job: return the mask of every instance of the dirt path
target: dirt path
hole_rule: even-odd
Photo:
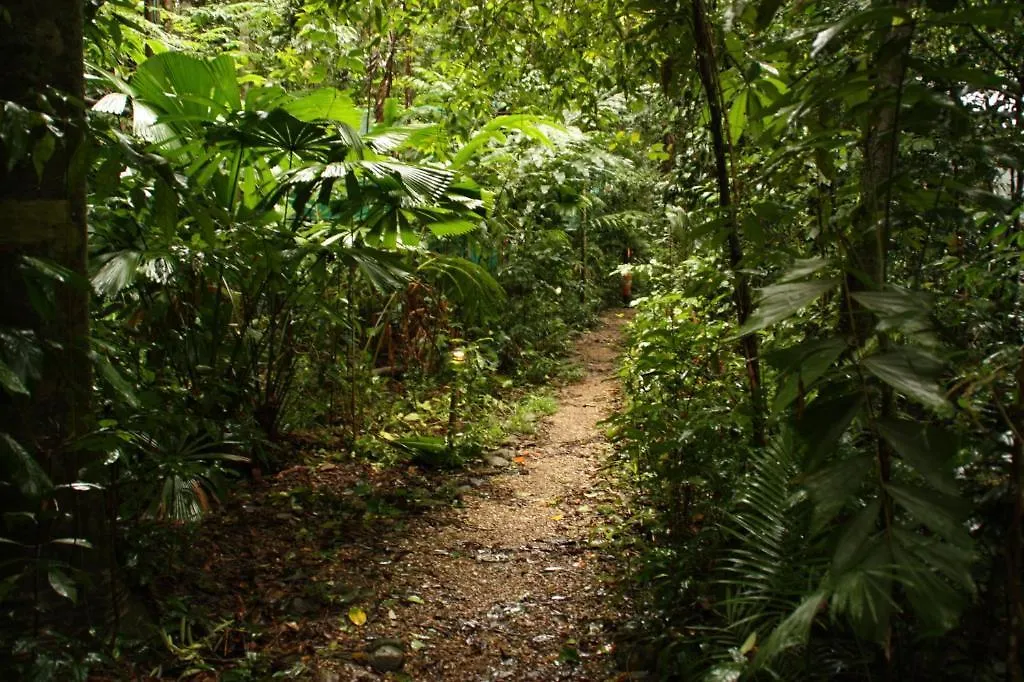
[[[592,682],[634,678],[616,676],[612,636],[626,618],[618,612],[609,574],[623,561],[602,544],[609,515],[622,512],[621,496],[599,474],[609,448],[597,424],[616,408],[617,388],[614,372],[620,337],[629,313],[606,313],[599,328],[580,337],[575,348],[584,378],[558,391],[559,408],[536,434],[488,456],[489,464],[457,473],[417,466],[382,467],[335,452],[321,440],[296,441],[296,447],[309,447],[308,459],[264,479],[240,485],[222,506],[178,542],[154,544],[166,551],[151,558],[148,593],[157,613],[161,604],[189,604],[189,616],[170,616],[177,656],[169,660],[166,679],[178,679],[197,655],[207,661],[211,671],[190,679],[205,682],[221,679],[220,670],[248,671],[251,679],[269,679],[272,674],[317,682],[489,682],[495,680],[581,681]]]
[[[612,501],[615,494],[597,487],[598,471],[609,448],[597,423],[614,409],[617,393],[614,368],[625,315],[614,311],[606,314],[599,328],[580,337],[575,351],[585,371],[583,379],[558,391],[559,411],[547,419],[538,436],[497,453],[511,462],[496,461],[498,472],[465,499],[464,507],[447,518],[422,518],[391,551],[393,572],[378,592],[391,593],[393,604],[384,623],[363,632],[368,637],[393,637],[406,653],[402,672],[413,680],[584,680],[595,681],[614,679],[612,650],[607,635],[612,614],[601,580],[606,560],[591,534],[599,520],[597,508]],[[357,679],[373,679],[359,672],[351,664],[346,674]]]

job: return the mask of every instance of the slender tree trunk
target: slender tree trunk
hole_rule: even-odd
[[[875,81],[872,97],[876,104],[865,127],[863,145],[864,159],[860,181],[860,201],[853,223],[853,229],[846,258],[847,263],[845,309],[841,318],[841,329],[850,333],[858,345],[863,345],[874,333],[875,317],[850,296],[859,291],[879,290],[884,286],[887,273],[887,259],[890,236],[890,188],[897,159],[899,103],[914,25],[908,21],[888,29],[888,35],[875,57]],[[913,3],[901,0],[894,5],[908,9]]]
[[[898,156],[899,120],[903,84],[914,26],[910,20],[886,29],[887,33],[874,58],[873,106],[864,130],[863,141],[864,160],[861,173],[859,205],[852,223],[853,231],[846,256],[843,307],[839,330],[845,332],[859,348],[875,335],[876,316],[857,302],[853,295],[860,291],[881,291],[886,284],[891,221],[891,188]],[[876,435],[876,461],[882,505],[881,523],[888,537],[893,525],[893,502],[884,487],[891,480],[893,452],[889,443]],[[892,416],[895,403],[892,388],[882,384],[880,399],[874,411],[875,417],[884,419]],[[885,659],[885,679],[896,679],[892,653],[898,650],[891,624],[883,648]],[[889,346],[887,334],[879,333],[876,338],[882,351]],[[913,3],[909,0],[896,0],[895,7],[909,9]]]
[[[383,76],[376,95],[375,106],[375,119],[378,123],[384,120],[385,112],[385,106],[387,99],[391,97],[395,72],[395,65],[398,39],[394,31],[389,33],[388,46],[388,50],[383,67],[384,71]]]
[[[723,105],[713,38],[708,20],[704,0],[692,0],[693,19],[698,73],[708,104],[720,207],[727,222],[727,256],[736,281],[733,298],[739,325],[743,325],[752,313],[753,307],[749,277],[741,269],[744,254],[740,233],[732,200],[730,173],[723,118]],[[753,416],[753,443],[759,447],[766,444],[766,410],[762,387],[758,337],[752,333],[740,340],[745,362]]]

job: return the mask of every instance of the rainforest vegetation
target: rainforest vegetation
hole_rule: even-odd
[[[171,585],[186,549],[199,565],[221,549],[197,538],[233,498],[294,467],[361,467],[377,476],[425,476],[437,486],[352,484],[344,517],[309,487],[281,492],[278,516],[312,510],[294,540],[351,526],[378,533],[384,518],[460,504],[444,483],[553,409],[550,389],[581,371],[566,360],[572,337],[611,307],[632,306],[620,363],[622,405],[603,427],[615,450],[603,473],[625,502],[606,514],[605,536],[619,560],[608,583],[633,599],[612,640],[635,654],[607,679],[1024,681],[1024,299],[1024,5],[981,0],[5,0],[0,10],[0,291],[0,676],[6,680],[173,679],[311,679],[306,658],[272,654],[245,612],[211,614]],[[367,613],[339,598],[353,628]],[[570,680],[577,653],[565,648],[559,660]],[[245,535],[256,546],[264,529],[254,524]]]

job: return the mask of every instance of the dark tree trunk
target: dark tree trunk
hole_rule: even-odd
[[[727,222],[727,255],[735,280],[733,299],[740,327],[746,322],[753,310],[751,288],[748,275],[742,271],[741,267],[744,256],[741,238],[732,199],[729,165],[723,118],[722,96],[718,78],[714,44],[703,0],[692,0],[693,19],[698,73],[708,104],[720,207]],[[751,333],[740,340],[745,361],[751,402],[753,430],[752,441],[758,447],[766,444],[766,410],[762,387],[758,337]]]
[[[873,107],[862,134],[864,159],[861,172],[859,206],[852,222],[853,234],[849,236],[845,264],[845,279],[839,327],[860,348],[876,335],[876,316],[859,304],[853,296],[857,291],[878,291],[885,287],[890,236],[891,186],[898,156],[899,115],[903,84],[914,25],[910,20],[887,29],[882,43],[874,57]],[[875,436],[876,464],[880,481],[884,485],[891,480],[893,452],[888,442]],[[893,656],[898,647],[895,633],[890,625],[883,649],[885,660],[885,679],[892,679],[895,674]],[[892,387],[882,384],[875,414],[878,418],[892,417],[895,402]],[[893,526],[893,502],[886,490],[881,488],[882,509],[880,522],[887,534]],[[887,334],[877,333],[879,347],[884,350],[890,344]],[[893,6],[906,9],[913,4],[911,0],[897,0]]]
[[[863,145],[864,159],[860,181],[860,198],[846,256],[845,306],[840,322],[841,330],[848,332],[859,346],[874,334],[875,317],[850,296],[856,292],[882,289],[886,279],[889,232],[890,185],[894,174],[898,144],[899,99],[914,26],[909,21],[892,28],[875,56],[873,98],[876,104],[869,117],[864,132]],[[902,0],[895,5],[906,9],[912,3]]]
[[[63,139],[56,139],[54,151],[37,175],[32,153],[16,159],[14,150],[5,145],[0,153],[0,214],[3,225],[0,235],[0,277],[5,302],[0,312],[0,326],[34,330],[42,340],[60,344],[45,357],[42,378],[34,388],[33,399],[4,412],[3,425],[8,431],[52,451],[57,445],[79,434],[87,416],[90,376],[87,358],[88,320],[88,289],[83,284],[86,274],[85,178],[83,172],[74,172],[72,162],[84,139],[83,84],[82,4],[76,0],[16,0],[4,4],[10,21],[0,22],[0,50],[5,55],[4,78],[0,80],[0,98],[31,109],[40,109],[41,96],[46,95]],[[82,283],[57,284],[53,310],[45,317],[31,305],[19,263],[26,256],[50,260],[82,277]],[[49,464],[59,480],[76,475],[79,464],[66,454]],[[35,130],[36,141],[47,132]]]
[[[384,64],[384,74],[376,94],[375,107],[375,119],[377,123],[383,122],[385,115],[385,107],[387,99],[391,97],[395,73],[395,66],[398,41],[396,34],[393,31],[389,33],[388,44],[388,50]]]
[[[86,212],[83,144],[85,138],[83,58],[83,3],[78,0],[12,0],[4,3],[4,19],[0,23],[0,52],[6,59],[0,79],[0,99],[6,102],[8,117],[18,107],[50,116],[58,136],[41,126],[23,126],[29,137],[27,145],[14,145],[8,137],[0,147],[0,291],[4,300],[0,312],[0,329],[24,330],[33,333],[42,351],[38,378],[29,385],[31,397],[0,392],[0,428],[31,453],[56,485],[77,481],[91,457],[71,445],[88,426],[91,377],[88,349],[89,324],[86,260]],[[86,537],[99,547],[104,516],[102,500],[78,493],[59,493],[57,507],[71,514],[71,521],[60,520],[52,532]],[[75,276],[43,279],[43,285],[29,283],[27,257],[55,263]],[[83,567],[105,563],[101,551],[58,557]],[[43,305],[33,291],[45,291],[50,302]]]

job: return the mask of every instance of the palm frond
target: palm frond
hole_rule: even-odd
[[[536,142],[550,148],[556,146],[553,138],[564,137],[572,137],[571,131],[557,122],[542,116],[516,114],[496,117],[489,122],[468,140],[452,159],[453,167],[460,168],[473,159],[475,155],[493,141],[503,143],[507,141],[507,132],[515,131]]]
[[[799,472],[797,446],[788,429],[766,447],[752,453],[748,472],[734,502],[734,510],[722,530],[736,542],[726,553],[717,582],[725,587],[730,595],[724,603],[728,629],[736,646],[752,637],[763,640],[762,653],[770,642],[776,646],[772,655],[805,640],[818,605],[824,598],[821,594],[811,600],[820,582],[824,562],[812,554],[807,531],[811,511],[793,482]]]
[[[455,256],[434,255],[419,266],[418,271],[432,277],[448,298],[457,303],[464,312],[473,317],[484,317],[495,312],[505,300],[505,294],[502,288],[486,269],[471,261]]]

